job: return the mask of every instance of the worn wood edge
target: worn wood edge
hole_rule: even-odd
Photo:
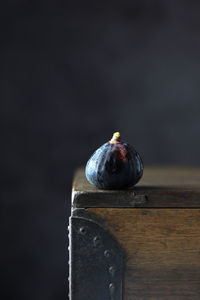
[[[100,207],[104,208],[114,207],[125,208],[131,207],[135,208],[139,207],[154,208],[200,208],[200,187],[185,186],[143,186],[140,184],[131,189],[123,190],[101,190],[94,187],[88,183],[83,172],[83,168],[80,168],[75,171],[74,176],[72,192],[72,208],[79,208]],[[193,169],[198,173],[200,169]],[[84,182],[81,186],[80,182]]]
[[[74,191],[73,189],[72,194],[72,207],[75,208],[79,208],[84,207],[82,208],[93,207],[114,207],[118,208],[123,207],[143,207],[147,201],[148,200],[146,196],[144,195],[135,195],[134,191],[131,195],[130,193],[125,194],[119,193],[116,198],[116,194],[107,193],[92,195],[94,194],[78,191]]]

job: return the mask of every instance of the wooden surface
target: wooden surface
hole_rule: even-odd
[[[91,207],[95,206],[100,207],[112,207],[117,206],[132,207],[147,207],[151,208],[162,207],[179,207],[184,208],[191,207],[196,208],[200,207],[200,169],[196,168],[170,167],[166,167],[145,167],[143,177],[139,183],[135,187],[125,190],[101,190],[96,188],[87,181],[84,173],[84,169],[82,168],[77,171],[74,178],[72,196],[72,207]]]
[[[124,276],[124,300],[148,300],[152,299],[157,300],[165,299],[190,300],[200,300],[200,209],[143,209],[139,208],[135,209],[125,208],[89,208],[88,212],[96,215],[103,220],[105,226],[116,238],[126,252],[126,267]]]

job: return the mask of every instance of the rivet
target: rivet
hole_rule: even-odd
[[[110,274],[113,276],[115,275],[116,269],[114,266],[110,266],[109,269]]]
[[[86,228],[84,227],[80,227],[79,232],[83,235],[85,235],[87,232]]]
[[[110,258],[111,254],[109,250],[105,250],[104,252],[104,256],[107,258]]]
[[[99,246],[101,244],[101,240],[99,236],[95,236],[93,240],[95,246]]]
[[[113,296],[115,291],[115,287],[114,283],[110,283],[109,286],[110,294],[112,298]]]

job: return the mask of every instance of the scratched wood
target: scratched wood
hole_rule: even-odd
[[[170,299],[185,300],[200,300],[200,209],[173,209],[115,208],[88,208],[88,213],[97,215],[102,221],[104,225],[116,238],[126,253],[126,267],[124,277],[124,300]]]
[[[85,208],[89,213],[97,216],[102,223],[115,237],[126,253],[126,266],[124,276],[124,295],[123,300],[174,300],[200,300],[200,168],[168,167],[145,167],[143,179],[134,187],[126,190],[112,191],[99,190],[87,182],[83,167],[76,172],[73,185],[72,202],[72,210],[78,207]]]
[[[166,167],[145,167],[143,176],[140,182],[132,188],[124,190],[101,190],[96,188],[87,181],[84,172],[83,168],[78,169],[74,178],[72,194],[72,206],[75,207],[94,207],[92,206],[101,207],[129,207],[134,206],[154,208],[163,207],[197,208],[200,207],[200,168]]]

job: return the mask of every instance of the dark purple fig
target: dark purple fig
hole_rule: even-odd
[[[120,136],[119,132],[115,132],[111,140],[100,147],[94,153],[88,161],[86,167],[85,172],[87,180],[92,184],[97,187],[101,189],[122,189],[130,187],[135,185],[139,181],[142,176],[143,172],[143,164],[140,156],[132,146],[127,143],[120,141]]]

